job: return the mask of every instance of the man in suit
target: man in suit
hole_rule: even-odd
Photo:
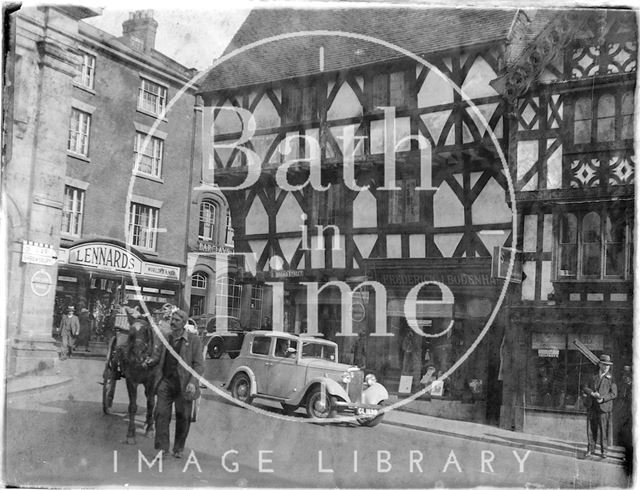
[[[79,319],[75,314],[75,306],[69,305],[67,311],[67,315],[62,318],[60,325],[61,337],[62,343],[60,355],[61,360],[65,360],[70,357],[75,346],[75,341],[80,329]]]
[[[613,401],[617,396],[617,387],[609,371],[612,365],[611,359],[609,355],[604,354],[599,357],[599,373],[595,375],[589,384],[583,387],[583,395],[587,409],[587,427],[588,449],[585,457],[589,458],[594,456],[598,443],[600,444],[600,456],[605,459],[611,436],[611,414],[613,407]]]
[[[162,367],[162,374],[156,389],[157,399],[155,418],[156,429],[155,442],[155,448],[167,453],[169,451],[170,439],[169,428],[171,420],[172,405],[175,405],[176,425],[173,452],[174,457],[181,459],[190,427],[193,402],[200,396],[199,379],[186,370],[179,361],[183,361],[199,375],[203,375],[204,369],[203,351],[200,338],[195,334],[186,331],[185,326],[188,320],[188,315],[182,310],[175,310],[171,316],[171,332],[166,340],[178,355],[179,359],[171,354],[158,339],[153,354],[146,362],[149,367],[153,366],[159,363]]]

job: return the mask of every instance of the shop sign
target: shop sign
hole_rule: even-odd
[[[532,335],[532,349],[557,349],[562,350],[566,349],[566,337],[564,334],[554,333],[543,333],[534,332]]]
[[[31,282],[31,288],[34,294],[41,297],[47,296],[52,287],[53,283],[51,276],[43,269],[39,269],[32,277]]]
[[[467,273],[456,271],[451,272],[407,273],[401,274],[389,272],[383,272],[379,274],[379,281],[388,286],[405,286],[410,287],[422,282],[431,281],[436,281],[445,284],[450,287],[495,287],[498,283],[496,278],[492,277],[490,273],[486,272]]]
[[[365,320],[366,314],[365,306],[359,301],[354,301],[352,305],[352,320],[355,322],[361,322]]]
[[[570,350],[579,350],[574,343],[574,340],[578,340],[587,348],[592,351],[604,351],[604,334],[587,334],[581,333],[579,334],[568,334],[568,344]]]
[[[22,262],[45,265],[54,265],[57,260],[57,255],[55,249],[51,246],[52,245],[29,241],[23,241],[22,258]]]
[[[120,247],[105,243],[92,243],[77,246],[69,249],[68,258],[68,263],[103,270],[116,271],[130,273],[141,273],[143,262],[138,258],[126,250]]]
[[[559,356],[559,350],[557,349],[538,349],[538,357],[549,358],[558,358]]]
[[[178,267],[159,264],[144,263],[142,272],[144,275],[157,277],[167,279],[179,280],[180,270]]]
[[[272,270],[268,272],[272,278],[280,279],[285,278],[294,278],[301,277],[305,274],[303,270]]]
[[[198,251],[208,253],[224,253],[228,254],[233,253],[233,248],[225,246],[216,245],[212,243],[199,240],[198,243]]]

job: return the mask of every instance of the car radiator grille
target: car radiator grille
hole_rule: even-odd
[[[363,371],[360,370],[353,372],[353,377],[350,383],[349,383],[347,392],[352,403],[353,402],[357,402],[357,403],[361,401],[361,396],[364,376]]]

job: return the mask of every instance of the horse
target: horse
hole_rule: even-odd
[[[153,329],[147,320],[140,317],[134,319],[130,318],[128,340],[121,361],[121,369],[125,378],[129,400],[128,412],[129,420],[126,444],[136,444],[135,435],[136,431],[135,422],[135,417],[137,410],[137,397],[138,385],[143,384],[147,403],[145,427],[145,437],[153,436],[155,428],[154,420],[155,402],[155,391],[160,380],[162,367],[158,364],[152,367],[147,366],[145,362],[151,357],[155,346],[159,342]]]

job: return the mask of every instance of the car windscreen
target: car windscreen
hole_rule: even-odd
[[[335,347],[330,345],[314,342],[303,342],[302,354],[302,358],[310,358],[323,359],[331,361],[335,361],[336,359],[335,351],[336,351]]]

